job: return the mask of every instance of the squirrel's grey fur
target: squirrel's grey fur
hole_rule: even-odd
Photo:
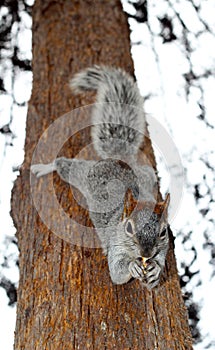
[[[97,103],[94,109],[92,117],[92,122],[93,126],[91,131],[95,149],[102,158],[110,157],[111,158],[115,157],[120,159],[131,155],[135,156],[142,142],[145,129],[145,120],[143,112],[143,101],[137,86],[129,75],[120,69],[114,69],[109,67],[95,66],[78,73],[72,80],[70,85],[74,92],[81,92],[89,90],[97,90]],[[102,126],[96,125],[98,123],[104,123]]]
[[[36,164],[31,166],[31,171],[39,177],[56,170],[63,180],[71,184],[82,192],[87,201],[91,218],[99,236],[104,252],[107,256],[111,278],[114,283],[119,284],[128,282],[132,277],[140,279],[150,289],[156,286],[159,282],[160,276],[163,269],[168,248],[167,215],[162,216],[152,211],[156,203],[153,195],[153,191],[156,185],[156,177],[153,170],[150,166],[140,166],[137,162],[137,152],[144,138],[145,126],[145,118],[143,110],[143,102],[138,89],[133,79],[126,73],[120,69],[103,66],[94,66],[78,73],[71,81],[71,88],[76,93],[92,90],[97,91],[97,98],[92,117],[92,136],[94,147],[102,159],[98,161],[92,161],[76,159],[57,158],[52,164]],[[140,209],[136,208],[129,217],[123,217],[126,194],[130,190],[133,198],[143,203],[149,203]],[[141,256],[147,258],[147,263],[144,267]]]

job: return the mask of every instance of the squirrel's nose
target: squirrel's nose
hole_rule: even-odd
[[[150,249],[144,248],[146,249],[142,249],[141,252],[141,256],[148,259],[152,257],[152,251]]]

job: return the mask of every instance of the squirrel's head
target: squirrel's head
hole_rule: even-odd
[[[170,202],[170,194],[167,195],[164,201],[158,202],[155,204],[144,202],[137,202],[133,197],[131,191],[128,191],[126,194],[124,206],[123,217],[124,229],[127,236],[131,237],[134,243],[138,246],[140,251],[140,255],[145,258],[150,258],[157,254],[163,247],[167,246],[169,238],[168,237],[168,223],[167,219],[169,202]]]

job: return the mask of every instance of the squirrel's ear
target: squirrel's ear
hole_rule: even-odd
[[[130,216],[134,209],[137,205],[138,202],[137,201],[134,197],[132,192],[129,188],[126,192],[124,200],[124,203],[122,217],[122,221]]]
[[[168,208],[170,201],[170,195],[169,192],[166,196],[165,200],[161,202],[156,203],[154,210],[154,211],[157,215],[162,216],[166,219],[167,219],[168,209]]]

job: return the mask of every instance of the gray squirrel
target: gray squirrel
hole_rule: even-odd
[[[63,180],[75,187],[85,196],[88,205],[90,216],[95,227],[104,252],[107,256],[110,274],[113,283],[118,284],[126,283],[132,278],[140,279],[147,288],[151,289],[158,285],[164,265],[169,244],[167,213],[170,199],[169,193],[163,202],[157,202],[153,195],[157,180],[153,168],[147,165],[139,165],[137,161],[137,152],[144,139],[146,121],[143,109],[143,101],[137,86],[132,77],[119,68],[115,68],[104,66],[93,66],[82,71],[75,75],[69,84],[75,94],[91,90],[97,91],[97,100],[93,110],[91,133],[94,147],[101,160],[97,161],[77,159],[58,158],[49,164],[35,164],[31,166],[31,171],[38,177],[56,171]]]

